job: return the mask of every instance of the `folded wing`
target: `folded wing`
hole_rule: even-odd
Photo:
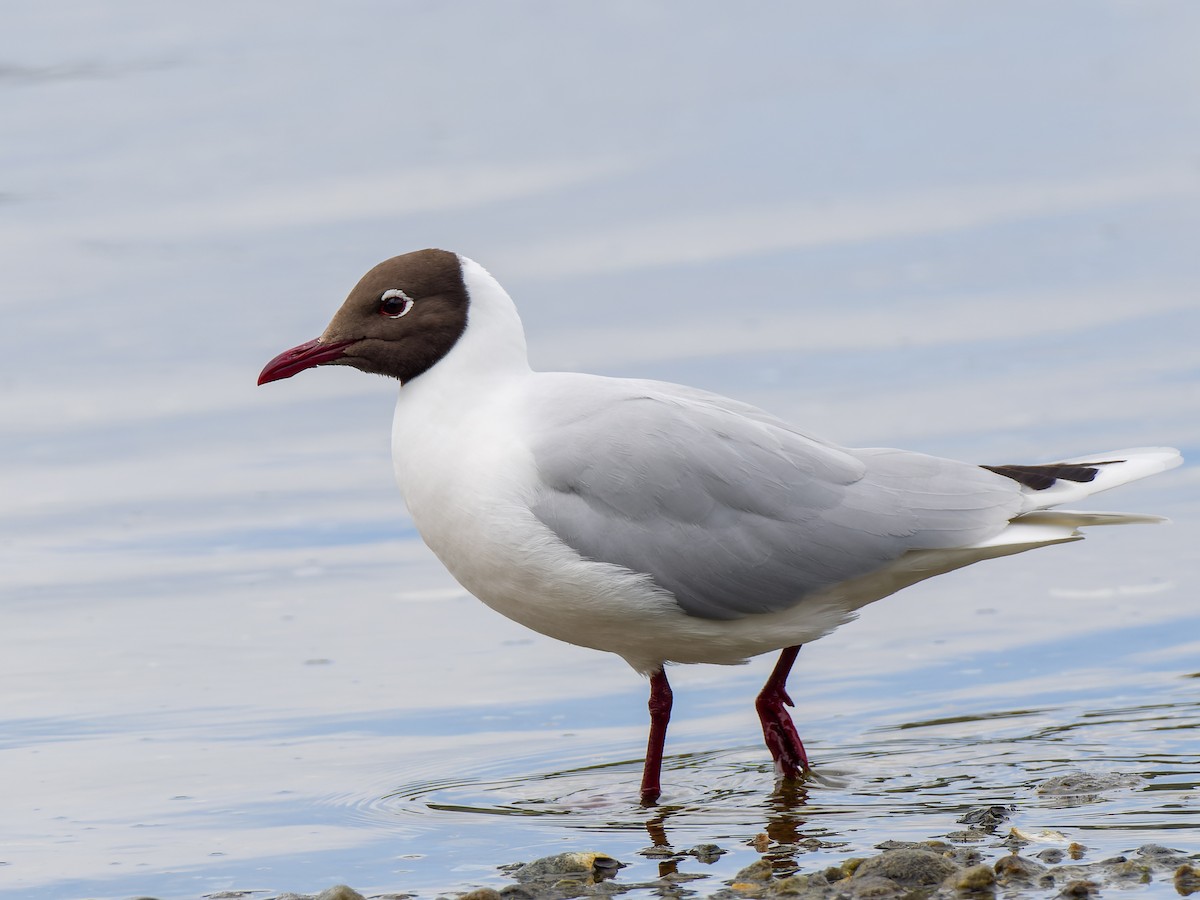
[[[535,515],[570,547],[588,559],[615,564],[652,577],[690,615],[718,620],[789,608],[821,589],[880,569],[909,551],[961,547],[994,538],[1024,507],[1020,483],[973,465],[897,450],[848,450],[808,437],[762,411],[703,392],[656,383],[595,379],[587,391],[573,390],[570,408],[550,398],[538,420],[546,422],[545,409],[565,410],[533,443],[535,460],[544,488],[532,503]]]

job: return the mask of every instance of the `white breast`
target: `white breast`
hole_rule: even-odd
[[[522,437],[527,396],[526,385],[492,385],[469,412],[431,403],[402,387],[393,426],[393,461],[398,484],[421,537],[464,588],[499,613],[538,632],[577,645],[618,653],[641,670],[647,657],[662,657],[646,633],[659,631],[667,620],[685,618],[669,595],[654,587],[649,578],[617,566],[585,560],[555,537],[530,511],[530,502],[539,485],[530,450]]]

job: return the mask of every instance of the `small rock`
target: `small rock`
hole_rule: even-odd
[[[822,873],[827,882],[831,884],[850,876],[841,866],[832,866],[825,869]]]
[[[855,873],[860,865],[865,862],[865,858],[859,857],[850,857],[842,862],[840,867],[845,877],[852,877]]]
[[[355,890],[344,884],[339,884],[326,889],[317,896],[317,900],[365,900],[364,896]]]
[[[723,855],[727,852],[718,845],[711,843],[697,845],[686,852],[686,854],[695,857],[700,863],[711,864],[715,862]]]
[[[867,875],[860,877],[856,875],[852,880],[848,888],[850,895],[858,900],[871,900],[871,898],[889,898],[908,893],[907,889],[891,879],[877,875]]]
[[[1052,777],[1037,787],[1037,793],[1042,795],[1091,802],[1099,799],[1101,793],[1114,789],[1139,786],[1146,781],[1141,776],[1112,773],[1072,773],[1065,775]]]
[[[1051,829],[1044,829],[1036,832],[1024,830],[1016,827],[1011,827],[1008,837],[1023,845],[1031,843],[1057,843],[1065,844],[1069,841],[1061,832]]]
[[[947,839],[956,843],[977,842],[981,842],[987,840],[990,836],[988,831],[981,828],[969,828],[964,830],[948,832],[945,836]]]
[[[1144,862],[1127,860],[1107,867],[1109,875],[1114,879],[1124,881],[1134,881],[1140,883],[1149,883],[1152,879],[1150,866]]]
[[[779,880],[772,883],[770,893],[772,897],[799,896],[807,894],[818,896],[824,896],[829,883],[821,873],[812,874],[795,874]]]
[[[1148,844],[1140,847],[1135,851],[1136,855],[1147,857],[1156,857],[1182,855],[1183,851],[1175,850],[1162,845],[1152,844]]]
[[[991,830],[1010,817],[1014,807],[996,805],[985,807],[977,807],[970,810],[956,821],[959,823],[979,827],[987,830]]]
[[[885,878],[907,887],[939,884],[960,869],[955,863],[935,851],[919,849],[895,849],[885,851],[878,856],[866,859],[854,871],[854,879],[874,876]]]
[[[919,841],[907,841],[887,840],[875,845],[877,849],[885,850],[906,849],[928,850],[938,853],[947,853],[953,849],[952,845],[944,841],[937,840]]]
[[[760,858],[735,874],[733,880],[735,888],[739,884],[762,884],[774,878],[774,868],[768,860]]]
[[[985,864],[980,864],[968,868],[960,872],[954,880],[953,885],[956,890],[970,892],[987,890],[996,883],[996,874],[992,867]]]
[[[1183,864],[1175,871],[1173,880],[1176,891],[1183,897],[1200,891],[1200,868],[1190,864]]]
[[[1048,864],[1058,864],[1065,858],[1066,854],[1064,850],[1057,848],[1051,848],[1038,852],[1035,856],[1042,861]]]
[[[1140,847],[1135,851],[1136,855],[1148,864],[1158,870],[1169,869],[1174,869],[1189,862],[1188,856],[1182,851],[1176,850],[1159,845],[1150,844]]]
[[[614,876],[623,864],[607,854],[588,852],[568,852],[538,859],[522,865],[511,872],[511,876],[522,882],[551,880],[563,875],[585,876],[586,883],[592,884]]]
[[[677,871],[666,873],[660,876],[658,880],[660,882],[684,884],[693,881],[706,879],[711,876],[700,873],[683,873]]]
[[[480,887],[472,890],[459,896],[458,900],[502,900],[502,896],[499,891],[485,887]]]
[[[1014,853],[1000,858],[993,866],[998,882],[1003,885],[1033,885],[1040,881],[1047,871],[1046,867],[1029,859],[1020,856]]]
[[[678,856],[675,850],[668,846],[656,845],[638,851],[639,855],[643,856],[650,859],[666,859]]]
[[[1083,900],[1095,896],[1099,893],[1100,887],[1095,881],[1080,879],[1070,881],[1065,885],[1059,895],[1061,898],[1070,898],[1070,900]]]

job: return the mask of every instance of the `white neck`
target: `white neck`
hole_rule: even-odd
[[[530,372],[524,330],[514,303],[498,282],[478,263],[460,255],[463,279],[469,298],[467,324],[463,333],[447,354],[422,375],[400,388],[399,406],[451,403],[461,409],[471,398],[487,392],[488,387]]]

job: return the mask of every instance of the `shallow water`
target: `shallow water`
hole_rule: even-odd
[[[776,790],[751,701],[772,663],[672,669],[676,700],[660,806],[644,810],[635,799],[645,738],[645,684],[619,660],[533,636],[464,595],[418,541],[392,485],[387,446],[392,385],[330,369],[257,390],[253,379],[269,357],[318,333],[360,272],[388,255],[431,244],[463,250],[487,265],[518,299],[536,365],[678,380],[741,397],[846,444],[895,445],[985,462],[1043,461],[1117,447],[1166,442],[1200,454],[1198,97],[1193,55],[1200,17],[1190,5],[969,9],[933,2],[901,11],[798,5],[731,15],[717,4],[572,6],[352,3],[298,14],[280,4],[220,4],[191,11],[126,1],[14,10],[0,36],[0,263],[5,273],[0,447],[0,897],[192,897],[223,890],[315,892],[341,881],[363,892],[440,892],[507,883],[497,866],[571,849],[599,849],[629,864],[618,881],[645,882],[667,868],[708,876],[686,887],[710,894],[757,857],[760,832],[779,871],[811,871],[889,840],[947,836],[971,807],[1015,805],[1010,825],[1087,845],[1091,862],[1152,842],[1200,853],[1200,532],[1195,468],[1178,469],[1090,504],[1171,516],[1171,526],[1095,529],[1086,541],[954,572],[865,609],[861,619],[803,650],[791,681],[797,720],[819,775],[801,788]],[[1130,777],[1093,797],[1039,794],[1048,779],[1079,772]],[[712,863],[660,854],[708,842],[729,851]]]

